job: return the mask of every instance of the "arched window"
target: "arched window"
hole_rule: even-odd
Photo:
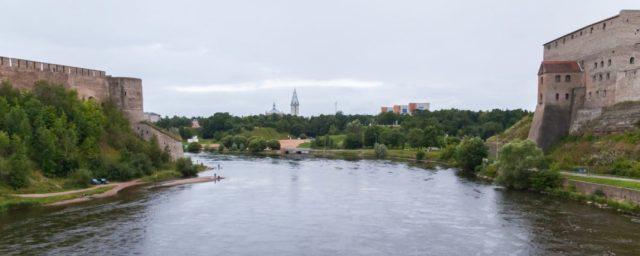
[[[610,58],[608,61],[608,66],[611,66],[612,65],[612,61]]]
[[[606,23],[607,22],[603,23],[603,30],[606,29]]]
[[[557,100],[559,100],[559,93],[556,93],[555,98]]]
[[[603,79],[603,75],[601,74],[599,74],[599,81],[602,81]]]
[[[570,82],[571,80],[571,76],[570,75],[566,75],[565,78],[565,82]]]
[[[629,61],[631,65],[632,64],[635,64],[635,58],[633,57],[631,57]]]
[[[590,92],[588,93],[589,99],[592,97],[592,92]]]
[[[600,66],[603,67],[604,67],[604,61],[601,61]]]
[[[594,68],[598,68],[598,64],[596,61],[594,64]]]
[[[610,78],[610,73],[607,73],[606,76],[606,80],[609,80]]]
[[[555,82],[561,82],[561,75],[556,75],[555,78]]]
[[[569,94],[567,93],[565,93],[565,100],[568,100],[569,98]]]

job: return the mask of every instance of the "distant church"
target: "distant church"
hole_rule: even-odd
[[[297,94],[296,89],[294,89],[292,98],[290,106],[291,106],[291,110],[290,114],[294,116],[298,116],[299,114],[299,101],[297,97]],[[276,108],[276,106],[275,102],[274,102],[271,110],[265,112],[266,115],[277,115],[281,116],[285,114],[284,113]]]
[[[299,114],[299,101],[298,101],[296,89],[294,88],[293,94],[291,102],[291,115],[296,116],[300,115]]]

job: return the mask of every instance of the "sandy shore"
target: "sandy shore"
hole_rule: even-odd
[[[151,186],[154,187],[166,187],[179,185],[196,183],[209,182],[214,181],[218,181],[225,178],[221,177],[216,178],[209,176],[205,177],[199,177],[183,179],[173,180],[161,183],[157,185]]]

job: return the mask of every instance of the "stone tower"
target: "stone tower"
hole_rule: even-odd
[[[633,116],[640,116],[640,108],[630,108],[628,102],[640,102],[640,64],[637,60],[640,56],[640,10],[622,10],[618,15],[590,24],[549,42],[543,45],[543,59],[538,72],[538,89],[536,109],[528,138],[538,144],[542,149],[547,150],[563,137],[569,134],[580,134],[585,131],[595,133],[611,133],[633,128],[640,119]],[[616,112],[615,109],[625,110]]]
[[[299,101],[298,101],[296,89],[294,88],[291,104],[291,114],[295,116],[298,116],[299,114]]]

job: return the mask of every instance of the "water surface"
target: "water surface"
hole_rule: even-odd
[[[33,254],[66,255],[372,255],[640,255],[640,223],[634,218],[572,202],[530,193],[504,191],[493,185],[459,176],[455,170],[438,168],[426,169],[401,163],[373,160],[350,161],[340,160],[255,158],[201,154],[193,158],[212,166],[219,164],[224,168],[216,173],[229,177],[223,182],[195,184],[159,189],[140,188],[129,190],[114,198],[66,207],[15,211],[0,217],[0,255]],[[213,175],[212,171],[201,175]]]

